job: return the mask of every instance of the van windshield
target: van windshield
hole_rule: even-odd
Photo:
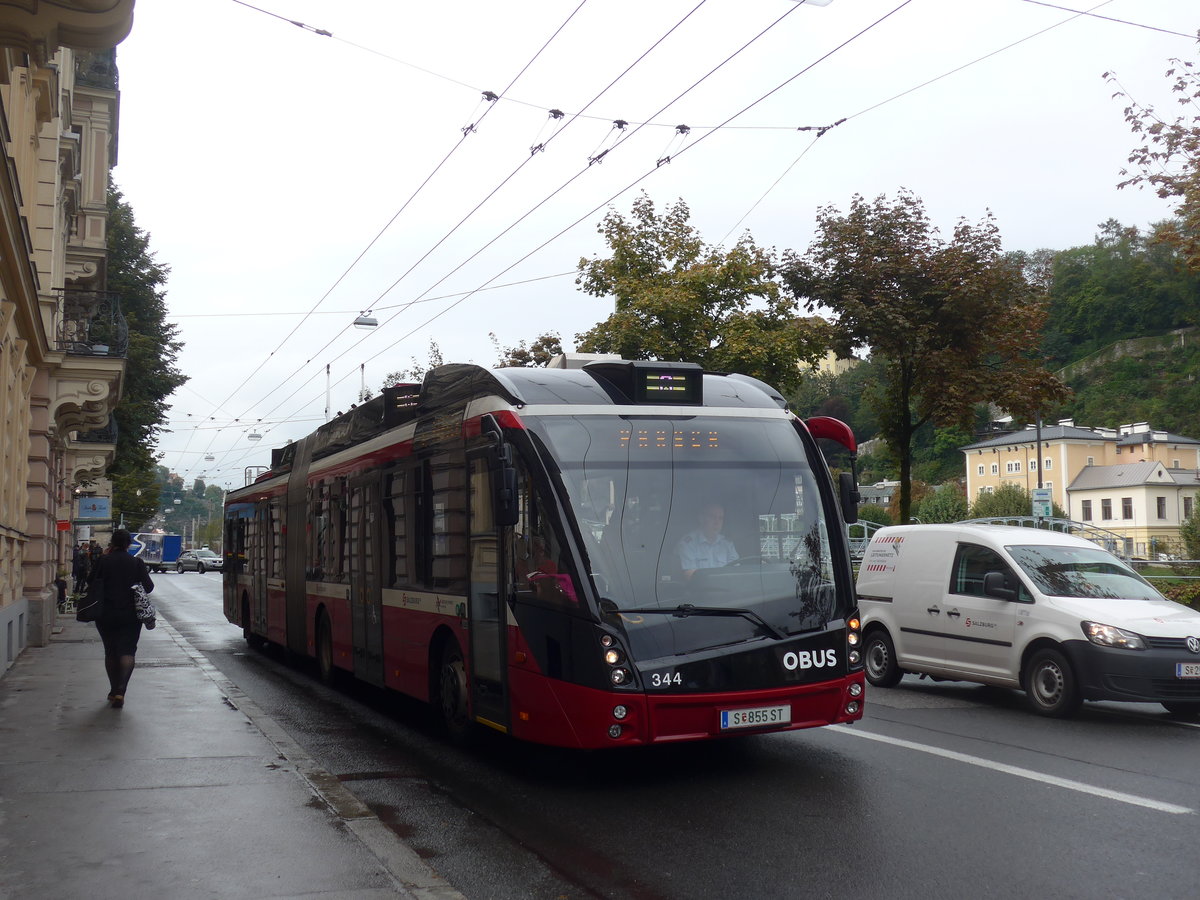
[[[1163,596],[1143,578],[1115,557],[1100,548],[1037,545],[1039,546],[1010,546],[1005,548],[1042,593],[1051,596],[1075,598],[1163,600]]]

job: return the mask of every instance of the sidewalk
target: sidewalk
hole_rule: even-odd
[[[123,710],[109,708],[101,642],[95,627],[66,620],[47,648],[28,648],[0,680],[0,900],[191,898],[358,898],[408,897],[450,900],[462,898],[344,787],[319,767],[268,718],[161,617],[157,629],[142,632],[136,668]]]

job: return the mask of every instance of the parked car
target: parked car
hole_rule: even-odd
[[[1166,599],[1130,567],[1095,544],[1075,536],[1028,528],[962,524],[880,527],[864,553],[857,584],[863,629],[866,676],[871,685],[891,687],[907,672],[939,679],[962,680],[1022,689],[1035,713],[1060,717],[1072,714],[1085,699],[1161,703],[1169,712],[1193,717],[1200,713],[1200,612]]]
[[[176,571],[181,574],[186,571],[195,571],[202,574],[209,570],[218,570],[222,568],[223,560],[220,555],[209,549],[201,549],[199,550],[189,550],[181,553],[176,563]]]

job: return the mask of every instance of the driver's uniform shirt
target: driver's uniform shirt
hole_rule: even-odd
[[[685,572],[696,569],[717,568],[736,561],[740,557],[731,541],[723,535],[718,535],[710,542],[701,531],[694,531],[680,540],[678,547],[682,570]]]

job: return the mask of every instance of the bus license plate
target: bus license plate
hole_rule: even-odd
[[[1200,678],[1200,663],[1176,663],[1176,676],[1181,679],[1194,678]]]
[[[721,730],[770,726],[789,724],[791,720],[790,705],[732,710],[721,710],[720,715],[720,724]]]

